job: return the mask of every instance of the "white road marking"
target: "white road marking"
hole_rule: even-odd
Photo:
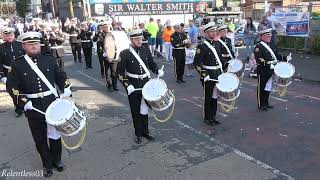
[[[287,102],[288,100],[276,97],[272,96],[269,96],[272,98],[283,102]]]
[[[181,98],[183,99],[177,99],[180,100],[185,101],[190,103],[200,108],[202,108],[202,105],[201,105],[196,102],[186,98]],[[217,112],[218,114],[224,117],[225,117],[229,116],[221,112]]]
[[[265,169],[270,171],[275,174],[275,175],[284,177],[288,179],[289,180],[295,180],[295,178],[291,177],[291,176],[281,172],[278,169],[274,168],[267,164],[263,162],[256,159],[255,158],[228,145],[223,143],[219,140],[212,137],[198,130],[197,130],[190,126],[178,120],[173,121],[175,122],[181,126],[193,132],[194,133],[207,138],[211,141],[217,144],[223,148],[227,148],[231,149],[234,153],[243,158]]]

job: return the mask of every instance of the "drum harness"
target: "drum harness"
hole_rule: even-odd
[[[219,67],[222,73],[223,73],[222,64],[219,57],[217,52],[215,48],[207,41],[205,40],[204,42],[209,48],[213,53],[219,65]],[[225,111],[225,112],[229,112],[233,110],[235,107],[234,108],[235,103],[235,99],[233,100],[232,101],[230,105],[220,102],[221,109]],[[227,48],[225,43],[223,41],[221,42],[227,49],[231,56],[231,53],[229,49],[230,48]],[[211,79],[209,80],[213,81],[217,81],[215,80]],[[209,67],[208,69],[210,69]],[[205,86],[205,82],[204,85]],[[205,89],[205,87],[203,88]],[[220,39],[219,40],[220,42]]]
[[[30,57],[26,54],[24,57],[31,68],[39,77],[46,85],[49,89],[50,89],[51,93],[46,92],[42,93],[42,97],[47,94],[49,95],[54,93],[55,97],[60,99],[58,94],[57,91],[48,80],[41,71],[36,64],[32,61]],[[71,150],[79,148],[82,144],[84,140],[86,132],[86,125],[85,125],[82,131],[79,142],[74,146],[68,146],[64,141],[62,137],[61,138],[61,142],[65,147],[66,148]],[[46,113],[34,107],[32,109],[44,115],[46,115]],[[26,95],[28,98],[28,96],[31,98],[35,97],[32,95],[37,95],[37,97],[40,93],[36,94],[20,94],[22,95]]]
[[[144,70],[149,78],[150,78],[150,72],[143,61],[142,61],[141,57],[137,54],[135,50],[134,50],[130,45],[129,50],[134,56],[136,60],[137,60]],[[165,119],[161,119],[157,117],[153,109],[151,108],[153,114],[156,121],[157,120],[159,122],[165,122],[169,120],[172,116],[175,108],[175,96],[173,96],[173,103],[172,107],[173,106],[169,114]],[[131,77],[135,78],[135,76],[140,76],[138,75],[133,74],[129,73],[130,74],[126,73],[129,77]],[[142,88],[138,88],[140,89],[134,89],[137,90],[142,90]],[[159,75],[157,79],[158,81],[159,79]],[[163,70],[163,65],[162,68]]]
[[[280,97],[284,96],[286,94],[287,90],[287,87],[289,86],[281,86],[278,84],[277,83],[277,87],[276,91]],[[277,63],[278,61],[276,56],[273,51],[265,42],[261,41],[260,43],[268,50],[275,61]],[[269,61],[271,62],[267,64],[274,64],[274,62],[273,61]]]

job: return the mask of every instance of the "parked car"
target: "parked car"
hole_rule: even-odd
[[[237,27],[235,31],[235,47],[240,47],[245,45],[244,31],[245,29],[246,24],[239,24],[241,25]],[[257,30],[259,23],[255,22],[254,22],[253,23],[253,24],[256,28]],[[256,33],[258,32],[254,33],[255,36],[257,37],[258,33]],[[257,39],[257,38],[255,38],[255,43]]]

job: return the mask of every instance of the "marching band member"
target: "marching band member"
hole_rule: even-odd
[[[77,38],[78,34],[79,36],[80,30],[77,26],[77,19],[73,18],[68,25],[66,29],[66,31],[69,35],[69,42],[71,46],[72,52],[74,58],[74,62],[77,62],[77,56],[79,62],[82,63],[81,48],[81,43]]]
[[[173,47],[173,51],[172,54],[174,59],[175,67],[175,75],[177,80],[175,81],[178,83],[185,83],[185,81],[183,79],[184,72],[185,66],[186,53],[185,52],[185,47],[190,44],[189,40],[188,40],[187,36],[183,31],[182,33],[181,25],[179,24],[175,24],[177,25],[174,25],[175,32],[171,35],[171,43]]]
[[[159,70],[158,66],[154,61],[151,53],[149,49],[142,45],[143,34],[142,30],[135,30],[127,34],[130,36],[131,43],[131,47],[125,50],[120,53],[120,61],[118,62],[117,69],[118,79],[123,85],[126,89],[128,96],[129,103],[131,111],[135,132],[136,137],[135,142],[139,145],[142,141],[142,136],[151,141],[155,138],[149,134],[148,125],[148,107],[145,101],[142,96],[142,91],[136,89],[141,88],[149,81],[150,75],[149,69],[160,77],[164,75],[163,70]]]
[[[291,53],[290,55],[286,57],[279,54],[276,48],[271,44],[270,43],[272,35],[272,28],[268,28],[270,29],[265,29],[259,32],[261,36],[261,42],[257,43],[255,47],[254,54],[256,59],[257,65],[258,85],[257,90],[257,94],[258,108],[263,111],[266,111],[274,107],[269,104],[268,98],[269,99],[270,92],[272,88],[272,77],[274,70],[273,70],[275,65],[278,61],[291,60]]]
[[[222,73],[222,64],[220,60],[219,54],[221,54],[221,44],[219,41],[220,36],[217,31],[217,27],[216,27],[214,22],[210,22],[203,26],[204,32],[206,37],[205,41],[197,46],[196,54],[194,58],[194,65],[196,69],[200,75],[200,80],[204,88],[204,122],[208,125],[213,126],[216,124],[220,124],[220,122],[216,120],[217,102],[217,89],[215,85],[219,75]]]
[[[52,31],[50,34],[49,42],[51,46],[51,52],[52,56],[56,59],[56,61],[59,65],[61,69],[64,69],[64,62],[63,58],[65,54],[65,53],[64,49],[62,45],[65,40],[65,37],[59,28],[58,24],[53,24],[52,27]]]
[[[102,77],[105,77],[106,79],[106,85],[108,89],[109,92],[115,91],[119,91],[119,89],[117,87],[117,83],[116,68],[117,64],[114,62],[110,62],[107,57],[106,53],[104,49],[105,44],[104,40],[106,36],[106,34],[111,32],[111,21],[106,21],[99,24],[100,29],[98,33],[94,36],[93,41],[97,41],[97,47],[98,57],[100,62],[101,70]],[[110,70],[110,75],[109,72],[109,68]]]
[[[223,66],[223,70],[226,71],[227,71],[228,65],[228,61],[232,59],[236,56],[238,56],[238,52],[234,53],[232,49],[231,39],[227,37],[226,36],[228,32],[228,26],[226,25],[222,25],[217,28],[217,31],[218,29],[220,35],[220,39],[219,41],[221,44],[221,59],[220,59]]]
[[[143,40],[142,45],[146,47],[146,48],[150,48],[149,47],[148,41],[151,36],[151,32],[150,34],[145,28],[145,24],[144,23],[140,23],[139,25],[139,29],[143,30]]]
[[[21,56],[12,62],[11,70],[9,70],[7,84],[7,90],[16,103],[21,107],[24,107],[25,112],[33,138],[42,161],[44,169],[43,173],[45,177],[50,177],[53,173],[52,168],[54,167],[60,172],[64,170],[64,166],[61,161],[62,148],[60,134],[53,126],[47,125],[44,115],[33,110],[34,107],[44,112],[45,112],[47,108],[56,98],[54,94],[50,89],[47,83],[52,85],[53,87],[56,84],[63,93],[60,97],[68,97],[71,95],[70,84],[65,72],[60,68],[53,57],[49,55],[42,55],[41,53],[40,42],[41,34],[37,32],[28,32],[19,36],[18,38],[22,43],[23,48],[27,55]],[[37,70],[43,73],[44,76],[38,76]],[[47,132],[48,134],[49,142],[50,146],[48,146]],[[42,79],[47,79],[47,82]]]
[[[77,38],[81,40],[81,44],[83,51],[85,59],[86,64],[86,68],[92,68],[92,51],[93,43],[91,38],[92,34],[92,33],[88,28],[88,26],[86,22],[84,22],[81,24],[80,33]]]
[[[8,72],[10,69],[11,64],[13,60],[24,54],[24,51],[20,42],[16,41],[14,33],[16,31],[12,28],[8,28],[7,26],[2,32],[4,43],[0,45],[0,78],[3,83],[6,83],[7,79]],[[19,107],[16,103],[14,103],[15,107],[16,117],[20,117],[22,115],[23,111],[23,107]]]
[[[41,40],[40,38],[41,49],[41,53],[44,54],[51,54],[50,45],[49,38],[50,40],[50,32],[49,27],[45,26],[40,32],[42,35]]]

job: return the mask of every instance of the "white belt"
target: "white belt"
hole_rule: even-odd
[[[71,34],[68,36],[78,36],[78,34]]]
[[[146,77],[148,77],[147,73],[139,75],[130,73],[128,72],[126,72],[126,75],[132,78],[141,79],[142,79]]]
[[[10,66],[3,65],[3,67],[9,70],[10,68]]]
[[[45,46],[45,44],[40,44],[40,46]]]
[[[203,65],[203,68],[210,70],[217,70],[221,67],[217,66],[209,66]]]
[[[148,43],[148,41],[142,41],[142,43]]]
[[[51,47],[51,49],[60,49],[64,47],[62,46],[55,46]]]
[[[42,98],[50,95],[53,94],[50,90],[48,91],[43,92],[32,94],[23,94],[25,95],[29,98]]]
[[[179,47],[181,48],[172,48],[175,49],[186,49],[183,47]]]
[[[230,57],[230,55],[228,54],[222,54],[222,57]]]
[[[91,40],[81,40],[81,42],[91,42]]]

